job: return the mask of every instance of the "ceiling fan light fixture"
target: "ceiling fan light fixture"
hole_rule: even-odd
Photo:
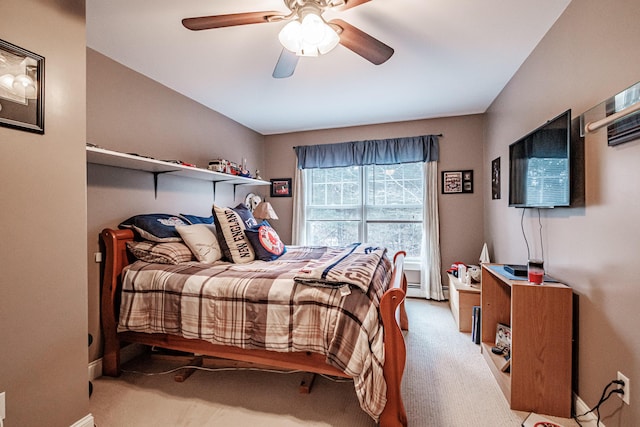
[[[279,33],[278,37],[283,47],[292,52],[297,52],[301,47],[301,24],[298,20],[293,20],[286,24]]]
[[[336,7],[343,6],[346,4],[345,0],[331,0],[329,3],[331,7]]]
[[[282,45],[288,50],[295,53],[300,56],[316,56],[327,53],[337,46],[339,42],[339,38],[336,32],[319,16],[313,13],[308,13],[303,17],[301,21],[295,20],[288,23],[279,33],[279,39]]]

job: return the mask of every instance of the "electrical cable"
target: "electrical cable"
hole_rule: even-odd
[[[542,228],[543,228],[541,220],[540,208],[538,208],[538,215],[539,229],[539,233],[541,249],[541,258],[544,263],[544,247],[542,233]]]
[[[586,412],[582,414],[573,416],[573,419],[577,422],[579,426],[582,426],[578,418],[589,414],[595,411],[597,416],[597,420],[596,427],[600,426],[601,415],[600,414],[600,406],[610,398],[612,394],[620,394],[624,395],[624,390],[618,389],[613,389],[607,393],[608,389],[614,384],[623,385],[624,387],[624,382],[619,380],[613,380],[605,387],[603,391],[599,401],[593,408]]]
[[[603,403],[607,400],[608,400],[611,395],[615,393],[625,394],[624,393],[623,391],[618,389],[614,389],[609,392],[602,402]],[[601,418],[600,409],[600,405],[596,406],[597,422],[596,426],[599,426]]]
[[[527,259],[530,259],[530,250],[529,245],[524,228],[523,219],[524,221],[524,215],[526,208],[523,208],[522,212],[521,221],[521,228],[524,240],[526,245],[527,251]]]
[[[211,368],[194,365],[185,365],[164,371],[154,372],[145,372],[133,370],[128,370],[122,369],[122,372],[142,375],[146,376],[165,375],[173,373],[183,369],[189,369],[200,370],[209,372],[224,371],[258,371],[270,373],[287,374],[303,373],[307,371],[297,370],[286,371],[278,370],[274,370],[263,368],[253,368],[249,367],[245,368],[234,367],[226,368]],[[324,378],[337,383],[352,382],[352,379],[340,379],[324,374],[317,374]]]
[[[179,371],[183,369],[195,369],[214,372],[215,371],[237,371],[241,370],[254,371],[261,371],[273,373],[277,373],[290,374],[304,372],[299,370],[287,371],[273,370],[257,368],[249,368],[251,367],[243,368],[232,367],[226,368],[209,368],[201,366],[193,365],[185,365],[164,371],[154,372],[145,372],[133,370],[128,370],[122,369],[122,372],[129,373],[137,374],[146,376],[165,375],[173,373]]]

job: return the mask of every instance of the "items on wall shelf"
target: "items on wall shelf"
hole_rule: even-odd
[[[235,197],[235,190],[238,185],[266,186],[272,184],[268,181],[231,175],[167,161],[157,160],[152,158],[109,150],[93,146],[87,145],[86,150],[88,163],[117,167],[142,171],[149,172],[154,175],[154,193],[157,198],[157,183],[158,175],[163,174],[169,174],[194,179],[213,182],[213,190],[215,198],[215,185],[220,182],[234,185],[234,199]]]

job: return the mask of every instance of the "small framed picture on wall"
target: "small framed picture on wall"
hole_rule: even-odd
[[[270,180],[271,184],[271,188],[270,197],[292,197],[292,178],[276,178]]]
[[[452,194],[473,193],[473,170],[462,170],[458,171],[442,171],[442,194]]]
[[[500,160],[500,156],[492,161],[492,165],[491,169],[492,173],[491,177],[492,181],[491,180],[492,188],[492,200],[501,199],[501,187],[500,176],[501,172],[500,169],[501,165]]]

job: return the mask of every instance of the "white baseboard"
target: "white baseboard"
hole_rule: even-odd
[[[409,298],[427,298],[426,290],[419,287],[409,287],[407,290],[406,296]],[[444,300],[448,300],[449,298],[449,293],[448,288],[443,288]]]
[[[121,363],[125,363],[143,354],[147,347],[141,344],[131,344],[127,346],[122,348],[120,353]],[[102,366],[103,360],[104,359],[100,358],[88,364],[88,373],[89,381],[91,381],[102,376],[103,369]]]
[[[422,289],[419,287],[408,287],[406,296],[412,298],[426,298],[426,292]]]
[[[88,373],[89,381],[92,381],[102,376],[102,358],[101,358],[89,363],[88,369]]]
[[[79,420],[69,427],[94,427],[94,419],[92,415],[88,414],[80,420]]]

